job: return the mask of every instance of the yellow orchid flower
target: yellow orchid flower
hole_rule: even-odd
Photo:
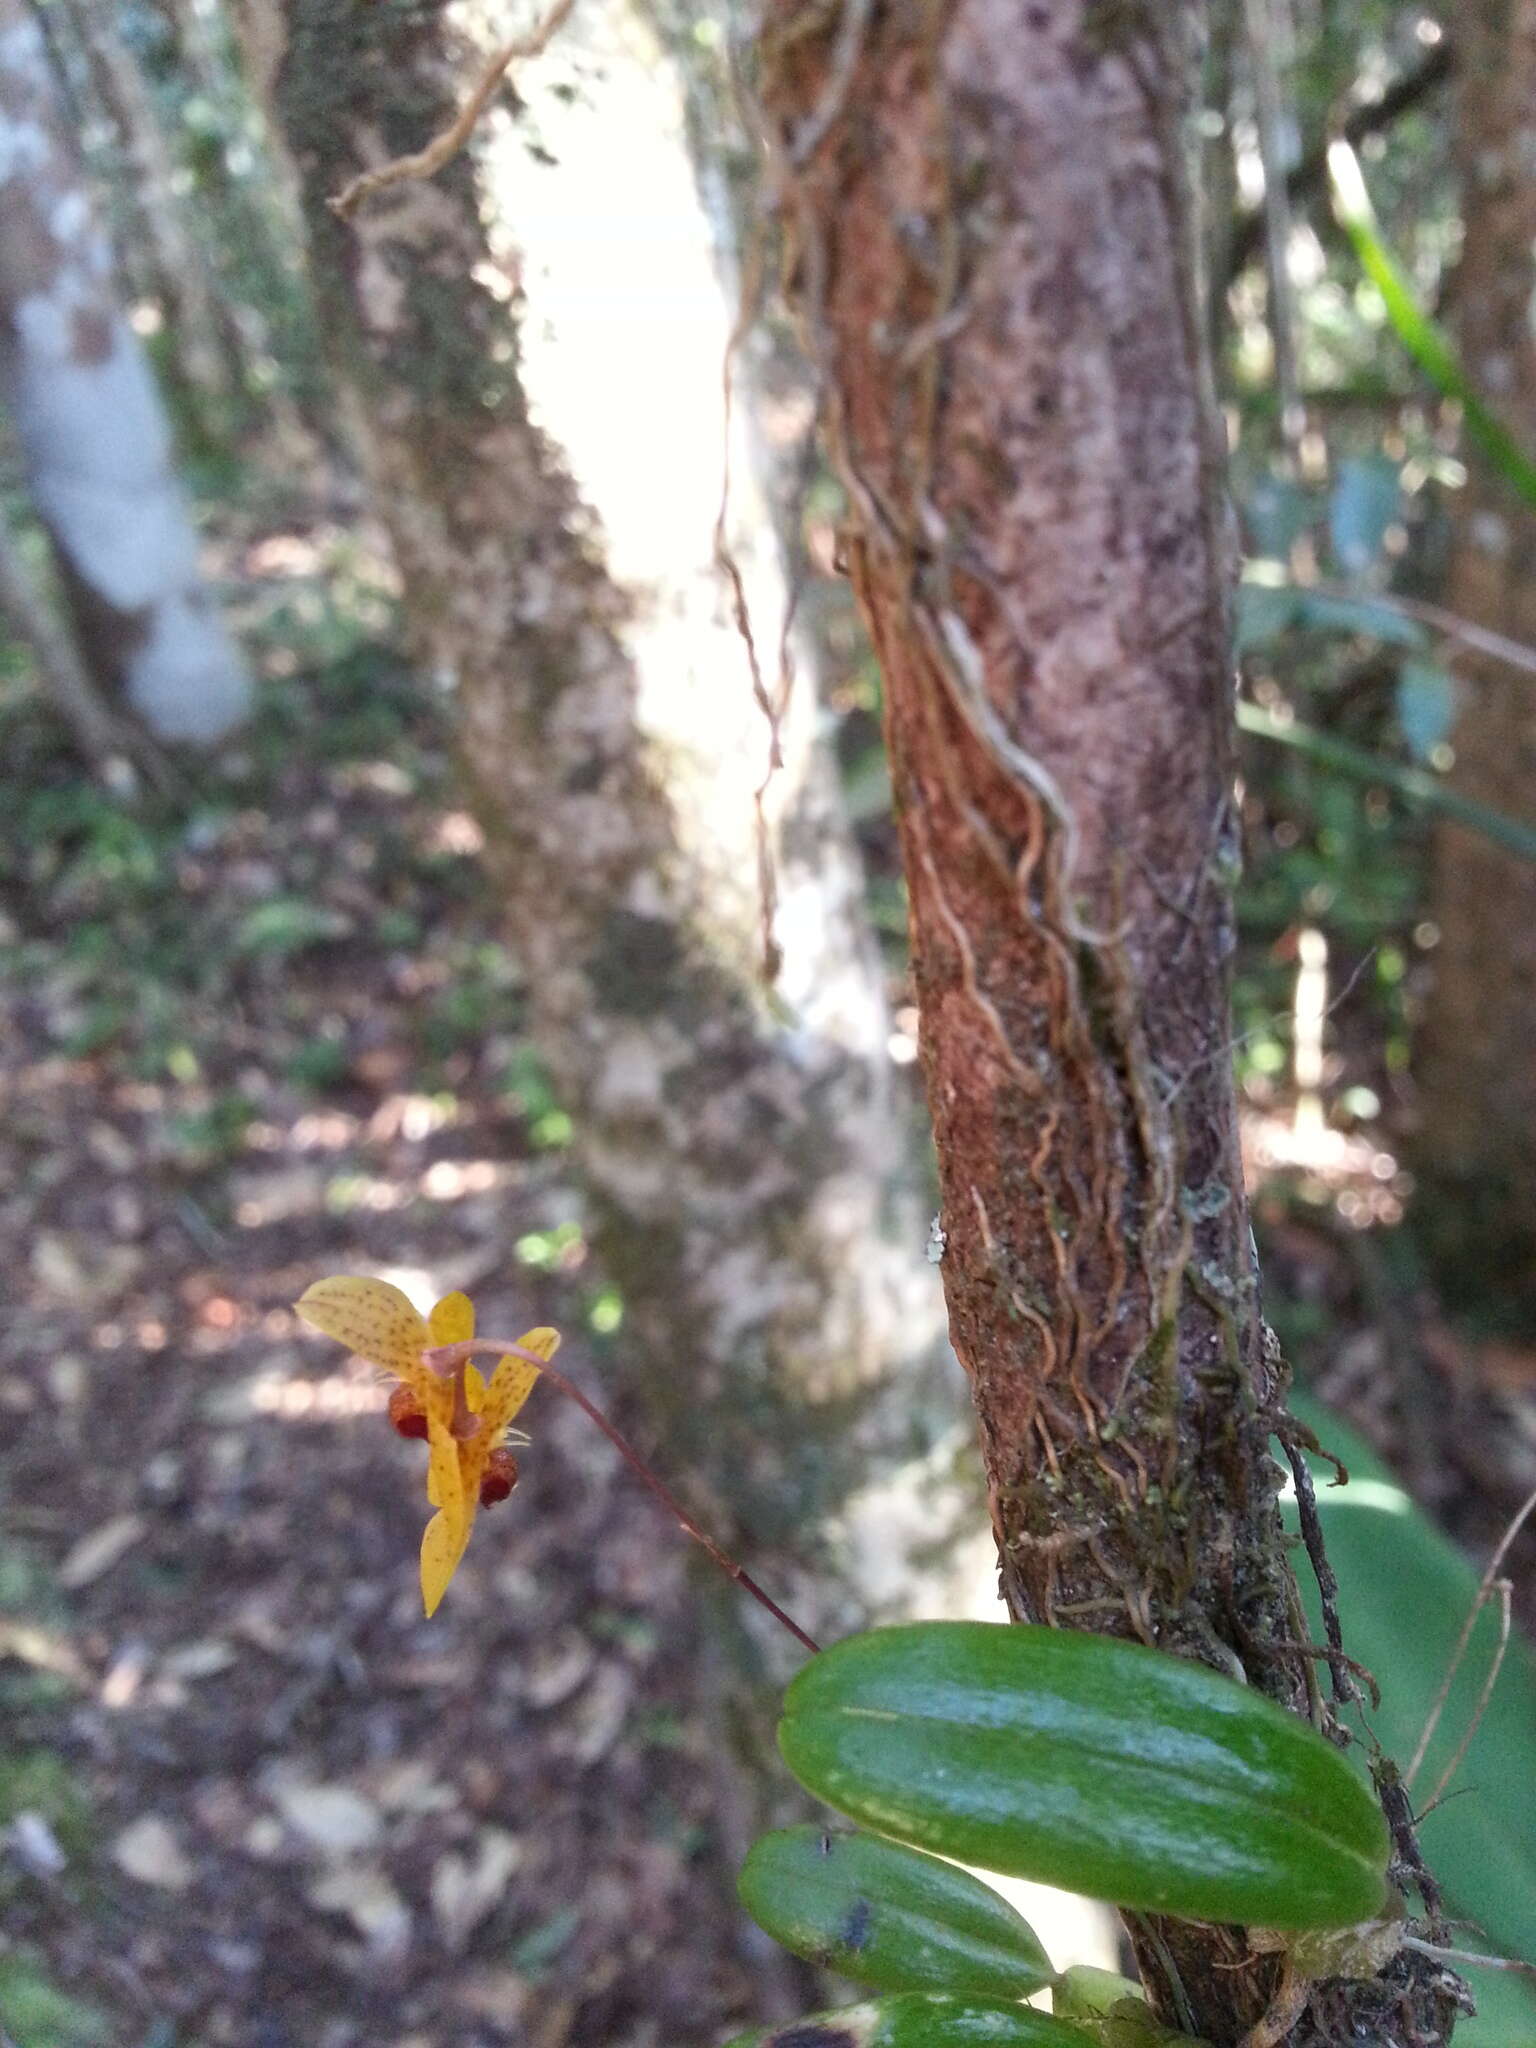
[[[466,1342],[474,1338],[474,1309],[464,1293],[448,1294],[423,1318],[400,1289],[379,1279],[335,1276],[313,1284],[295,1306],[303,1319],[401,1382],[390,1404],[391,1419],[403,1434],[424,1436],[429,1448],[427,1491],[434,1513],[425,1530],[421,1550],[421,1585],[426,1615],[433,1615],[463,1556],[480,1506],[505,1497],[517,1477],[515,1463],[503,1447],[510,1423],[523,1406],[539,1376],[539,1367],[514,1355],[501,1358],[487,1383],[472,1361],[460,1364],[452,1373],[437,1373],[423,1355],[435,1347]],[[549,1360],[560,1345],[555,1329],[540,1326],[517,1340],[519,1347]]]

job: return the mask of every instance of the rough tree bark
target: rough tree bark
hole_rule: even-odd
[[[858,870],[804,689],[787,717],[773,790],[784,962],[776,993],[763,989],[751,817],[768,747],[723,583],[708,563],[720,449],[689,545],[703,570],[664,582],[655,532],[672,533],[670,493],[697,459],[678,416],[679,455],[629,477],[630,502],[602,505],[602,534],[553,443],[530,421],[518,296],[482,225],[478,167],[462,156],[430,183],[394,186],[344,225],[326,203],[357,171],[424,142],[444,125],[462,89],[464,51],[439,0],[381,10],[361,0],[288,0],[285,48],[267,44],[270,95],[302,180],[319,295],[403,575],[407,620],[424,668],[456,687],[465,765],[502,879],[507,923],[525,978],[531,1034],[574,1121],[574,1161],[601,1262],[623,1290],[626,1389],[665,1437],[667,1463],[713,1491],[722,1521],[783,1560],[817,1555],[813,1532],[835,1509],[856,1548],[862,1522],[851,1494],[929,1449],[955,1418],[922,1245],[926,1231],[891,1094],[880,977],[863,923]],[[552,378],[588,358],[541,335],[543,412],[578,439],[582,475],[614,482],[604,437],[625,432],[625,414],[661,406],[641,341],[688,346],[673,305],[656,337],[638,334],[617,278],[641,233],[647,125],[609,101],[609,198],[621,217],[613,264],[570,290],[599,292],[607,359],[560,400]],[[904,1536],[883,1496],[878,1538],[854,1563],[862,1595],[904,1591]],[[582,41],[578,97],[601,94],[611,50]],[[719,406],[719,355],[682,399],[700,416]],[[938,1510],[918,1502],[910,1536],[931,1543]],[[771,679],[777,629],[765,611],[756,621]],[[534,214],[564,202],[521,189]],[[515,178],[523,140],[504,138]],[[677,185],[695,204],[685,158]]]
[[[758,54],[791,272],[852,514],[845,553],[886,674],[888,732],[909,893],[925,1072],[940,1161],[950,1335],[972,1380],[1006,1600],[1014,1617],[1137,1637],[1229,1670],[1303,1712],[1310,1692],[1268,1441],[1283,1374],[1266,1348],[1237,1144],[1227,1005],[1235,847],[1232,681],[1226,620],[1231,554],[1192,268],[1183,114],[1195,60],[1191,9],[1072,0],[876,0],[874,5],[772,0]],[[1303,2012],[1262,2023],[1278,1979],[1241,1930],[1131,1918],[1131,1936],[1159,2011],[1214,2043],[1445,2039],[1451,2009],[1432,1969],[1400,1958],[1383,1980],[1316,1987]]]
[[[165,739],[214,740],[240,722],[249,710],[250,680],[200,581],[194,531],[172,469],[169,430],[143,351],[113,297],[111,254],[98,227],[54,89],[40,32],[19,0],[0,0],[0,389],[14,424],[34,505],[52,540],[88,668],[111,701],[123,696],[154,733]]]
[[[1414,1211],[1447,1297],[1480,1320],[1504,1321],[1513,1333],[1536,1339],[1536,1076],[1531,1020],[1536,1011],[1536,871],[1459,826],[1441,822],[1435,834],[1432,912],[1440,933],[1434,980],[1416,1052],[1423,1120],[1414,1164],[1421,1190]],[[1536,104],[1536,6],[1529,0],[1478,0],[1456,14],[1455,137],[1462,186],[1463,248],[1454,283],[1453,310],[1463,365],[1527,447],[1536,449],[1536,170],[1532,111]],[[1519,640],[1536,643],[1536,517],[1474,449],[1468,449],[1469,483],[1456,499],[1448,602],[1460,613]],[[1536,690],[1504,668],[1468,663],[1463,671],[1466,696],[1453,734],[1456,788],[1513,817],[1536,813]]]

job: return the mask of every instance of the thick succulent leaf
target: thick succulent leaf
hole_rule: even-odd
[[[1052,1990],[1052,2007],[1057,2016],[1090,2023],[1125,2001],[1146,1998],[1142,1988],[1134,1981],[1114,1972],[1088,1965],[1073,1965],[1061,1973]]]
[[[827,1832],[811,1824],[768,1833],[754,1845],[739,1876],[738,1895],[755,1920],[788,1950],[858,1983],[886,1990],[930,1990],[1019,1999],[1049,1982],[1055,1973],[1034,1932],[1012,1906],[976,1877],[950,1863],[873,1835]]]
[[[1079,2027],[1018,2004],[939,1994],[907,1992],[797,2020],[777,2029],[749,2031],[734,2038],[727,2048],[1098,2048],[1093,2035]]]
[[[1194,2037],[1161,2025],[1153,2016],[1141,1985],[1115,1973],[1082,1964],[1065,1970],[1052,1989],[1052,2008],[1057,2017],[1082,2023],[1099,2039],[1102,2048],[1207,2048]]]
[[[1250,1689],[1196,1664],[1116,1640],[1037,1627],[943,1621],[880,1629],[847,1639],[810,1661],[789,1686],[778,1737],[786,1763],[803,1785],[851,1818],[890,1836],[979,1867],[1047,1882],[1135,1909],[1287,1929],[1353,1924],[1380,1912],[1386,1897],[1387,1832],[1372,1793],[1348,1762],[1309,1726]]]

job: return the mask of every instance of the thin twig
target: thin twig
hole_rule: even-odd
[[[1406,1934],[1402,1938],[1402,1946],[1438,1960],[1446,1960],[1476,1967],[1515,1972],[1536,1977],[1536,1963],[1435,1945]]]
[[[1318,1585],[1334,1701],[1337,1705],[1360,1704],[1360,1693],[1351,1674],[1351,1660],[1345,1655],[1338,1605],[1339,1591],[1337,1579],[1327,1555],[1311,1472],[1301,1448],[1287,1441],[1285,1447],[1293,1476],[1302,1538]]]
[[[1301,582],[1293,579],[1285,586],[1315,596],[1381,607],[1422,623],[1440,634],[1523,673],[1536,675],[1536,647],[1516,640],[1428,601],[1385,592],[1363,592],[1329,581]]]
[[[1499,1639],[1482,1688],[1461,1740],[1438,1780],[1419,1816],[1421,1821],[1435,1810],[1447,1788],[1459,1769],[1484,1717],[1506,1655],[1511,1631],[1511,1582],[1506,1579],[1494,1581],[1492,1591],[1498,1596],[1500,1611]]]
[[[419,152],[393,159],[378,167],[358,174],[328,204],[343,219],[350,218],[365,199],[395,183],[428,179],[462,150],[512,62],[540,54],[571,13],[576,0],[557,0],[536,28],[508,42],[491,58],[455,119]]]
[[[1280,403],[1282,435],[1293,454],[1305,421],[1299,395],[1293,297],[1289,268],[1291,219],[1283,155],[1284,112],[1278,70],[1273,57],[1275,30],[1267,0],[1245,0],[1244,12],[1257,115],[1257,127],[1263,176],[1263,215],[1274,376]]]
[[[1430,1710],[1404,1781],[1410,1788],[1422,1764],[1449,1697],[1452,1684],[1469,1645],[1473,1630],[1508,1551],[1526,1521],[1536,1508],[1536,1491],[1532,1491],[1506,1529],[1486,1568],[1460,1634],[1444,1679]]]
[[[1339,126],[1301,157],[1286,173],[1285,184],[1290,201],[1306,200],[1323,187],[1327,177],[1327,145],[1333,133],[1342,133],[1345,139],[1356,146],[1388,126],[1451,76],[1455,64],[1452,38],[1446,34],[1414,68],[1399,78],[1378,98],[1352,107]],[[1224,268],[1224,283],[1230,286],[1259,251],[1266,231],[1262,204],[1243,214],[1236,223]]]
[[[805,1648],[815,1654],[820,1647],[739,1563],[730,1558],[704,1531],[630,1443],[579,1387],[541,1356],[512,1342],[490,1338],[476,1338],[429,1349],[423,1354],[431,1369],[444,1376],[457,1372],[460,1366],[476,1355],[514,1356],[533,1366],[592,1420],[688,1535],[700,1545],[720,1569],[763,1606]]]

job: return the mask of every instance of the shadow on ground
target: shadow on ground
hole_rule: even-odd
[[[579,1418],[536,1396],[520,1490],[482,1524],[437,1621],[422,1620],[414,1564],[425,1507],[421,1449],[390,1434],[374,1376],[299,1328],[289,1304],[328,1271],[387,1272],[419,1297],[468,1288],[486,1326],[559,1324],[573,1371],[598,1386],[620,1306],[591,1282],[562,1169],[563,1123],[519,1034],[515,968],[500,948],[473,824],[455,805],[442,721],[424,689],[335,607],[311,541],[269,556],[264,644],[284,648],[259,727],[205,790],[131,806],[83,783],[46,718],[18,692],[0,702],[8,787],[0,833],[4,958],[0,1058],[0,1503],[0,1906],[0,2020],[22,2048],[101,2043],[278,2048],[501,2043],[686,2048],[750,2016],[751,1985],[714,1831],[715,1746],[689,1716],[687,1579],[672,1534]]]

